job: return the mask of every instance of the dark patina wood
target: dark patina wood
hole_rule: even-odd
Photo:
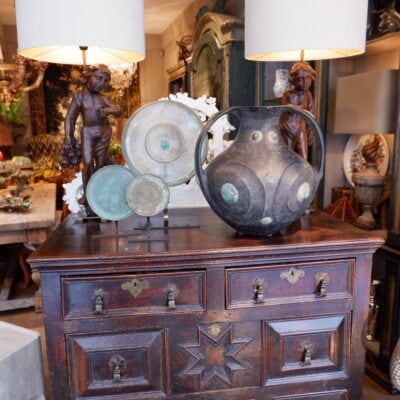
[[[137,230],[135,226],[146,225],[146,220],[132,218],[118,223],[80,220],[71,214],[29,259],[33,270],[40,272],[48,356],[53,399],[183,399],[187,400],[316,399],[361,399],[364,366],[366,325],[372,254],[382,244],[382,240],[320,212],[305,216],[287,228],[286,232],[272,237],[246,237],[238,235],[208,209],[170,210],[168,235],[161,229]],[[163,220],[155,218],[150,221],[150,228],[162,227]]]

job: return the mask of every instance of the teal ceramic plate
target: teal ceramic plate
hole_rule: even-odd
[[[160,100],[145,105],[134,113],[125,125],[121,141],[124,158],[129,166],[137,175],[148,174],[159,176],[168,186],[175,186],[187,182],[195,175],[194,155],[196,141],[203,127],[201,120],[195,111],[183,104],[168,100]]]
[[[115,165],[106,166],[95,172],[91,177],[87,186],[86,193],[88,204],[95,214],[104,219],[114,221],[122,220],[132,215],[132,211],[126,200],[126,188],[135,176],[133,172],[126,167]]]

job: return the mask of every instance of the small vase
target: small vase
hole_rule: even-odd
[[[275,72],[275,82],[273,88],[273,92],[276,98],[277,97],[282,97],[284,92],[288,89],[290,88],[290,84],[288,80],[289,76],[289,71],[285,69],[277,69]]]

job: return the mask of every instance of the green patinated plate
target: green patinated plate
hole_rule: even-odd
[[[88,203],[93,212],[101,218],[108,220],[115,221],[124,219],[132,215],[132,211],[126,200],[126,190],[129,184],[136,175],[126,167],[118,165],[112,165],[101,168],[92,175],[88,183],[86,191],[86,195]]]
[[[158,176],[147,174],[143,174],[135,177],[128,185],[126,192],[126,196],[127,202],[131,209],[137,214],[141,216],[149,217],[157,215],[167,207],[169,199],[169,189],[165,182]]]
[[[145,105],[134,113],[125,125],[121,141],[124,158],[129,166],[137,175],[148,174],[159,176],[168,186],[177,186],[190,180],[195,175],[195,167],[194,162],[196,141],[203,127],[202,122],[196,112],[186,105],[170,100],[160,100]]]

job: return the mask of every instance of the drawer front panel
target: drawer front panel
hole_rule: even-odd
[[[273,400],[348,400],[348,394],[347,390],[342,390],[338,391],[330,391],[322,393],[308,393],[299,395],[295,395],[283,396],[272,397]]]
[[[161,360],[165,359],[164,330],[147,332],[129,332],[125,333],[81,336],[67,335],[67,341],[69,369],[73,378],[71,384],[72,398],[95,398],[99,396],[135,394],[144,399],[156,395],[165,395],[165,382],[164,378],[165,368]]]
[[[206,276],[204,271],[152,274],[141,274],[118,276],[79,278],[62,278],[63,310],[65,319],[93,316],[119,315],[124,314],[134,315],[150,313],[154,314],[181,311],[204,311],[205,305]]]
[[[355,260],[340,260],[342,261],[321,262],[302,264],[265,266],[242,268],[227,268],[226,273],[226,300],[228,309],[247,307],[263,304],[267,305],[291,302],[319,300],[323,298],[338,298],[349,297],[353,294],[352,281],[353,270],[355,265]]]
[[[265,375],[265,385],[272,385],[303,382],[330,378],[347,378],[347,362],[349,354],[348,341],[350,317],[347,313],[343,315],[305,319],[297,319],[265,322],[265,333],[264,354],[266,377]]]
[[[188,325],[183,329],[171,329],[168,333],[170,353],[173,357],[173,361],[170,366],[171,386],[172,393],[182,396],[186,395],[191,398],[190,394],[194,392],[202,393],[202,399],[210,399],[231,398],[230,395],[222,396],[222,394],[211,395],[210,392],[217,391],[244,388],[260,388],[261,376],[261,358],[260,354],[261,342],[261,321],[247,321],[246,322],[224,323],[217,322],[209,324]],[[242,398],[251,398],[250,396]]]

